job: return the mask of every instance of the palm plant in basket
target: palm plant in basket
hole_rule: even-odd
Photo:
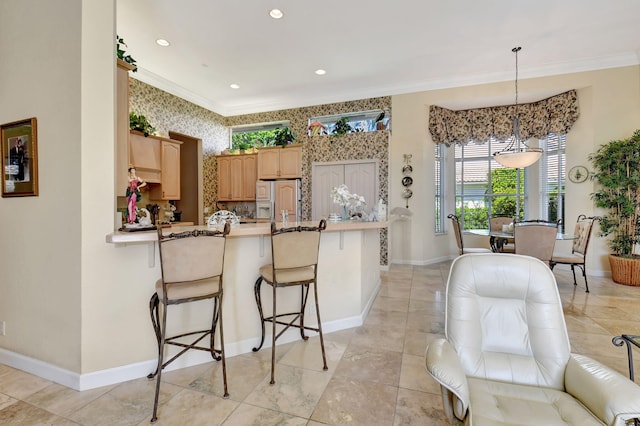
[[[612,253],[609,258],[611,265],[613,280],[619,283],[630,285],[640,285],[640,256],[633,251],[640,242],[640,130],[636,130],[630,138],[615,140],[600,146],[598,150],[589,156],[595,170],[594,178],[600,186],[591,196],[597,207],[608,209],[608,213],[603,215],[600,227],[602,236],[611,236],[608,243]]]

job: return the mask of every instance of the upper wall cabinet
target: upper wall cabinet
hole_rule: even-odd
[[[283,147],[270,147],[258,149],[258,179],[265,180],[302,178],[302,144],[294,144]]]
[[[130,164],[134,166],[139,177],[149,184],[150,196],[151,200],[180,200],[180,148],[181,142],[154,136],[145,137],[142,133],[135,131],[130,131],[129,146],[129,154]]]
[[[247,155],[236,155],[220,156],[217,158],[218,178],[218,201],[248,201],[255,200],[256,196],[257,154],[249,154]]]
[[[161,160],[162,156],[161,151],[161,140],[152,136],[146,137],[141,132],[131,131],[129,143],[129,154],[130,164],[134,166],[139,177],[147,183],[161,183],[161,175],[162,165]]]

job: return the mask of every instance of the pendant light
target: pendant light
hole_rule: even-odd
[[[510,168],[523,168],[532,165],[541,158],[543,151],[541,148],[531,148],[520,138],[518,107],[518,53],[522,47],[514,47],[511,51],[515,53],[516,59],[515,97],[515,116],[513,120],[513,136],[505,149],[493,154],[496,161],[505,167]]]

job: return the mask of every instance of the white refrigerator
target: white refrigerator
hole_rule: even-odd
[[[263,181],[259,180],[256,184],[256,219],[259,221],[282,221],[282,211],[286,210],[288,214],[288,222],[297,222],[301,216],[301,179],[288,179],[286,180]]]

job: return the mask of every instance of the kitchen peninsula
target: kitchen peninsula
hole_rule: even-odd
[[[318,279],[318,292],[324,333],[360,326],[363,322],[380,287],[380,229],[387,228],[387,222],[328,222],[326,230],[322,232],[320,245]],[[260,267],[271,262],[270,223],[234,225],[227,239],[224,268],[224,331],[227,356],[250,352],[259,342],[261,333],[260,322],[253,291]],[[157,245],[157,231],[141,232],[114,232],[106,236],[106,241],[122,248],[131,245],[148,244],[148,262],[140,261],[138,268],[151,268],[157,280],[161,276]],[[206,320],[209,316],[210,304],[201,302],[186,307],[182,314],[169,316],[169,328],[179,330],[186,317],[190,321]],[[278,297],[278,305],[283,309],[299,305],[300,294],[298,288],[285,290]],[[173,367],[178,368],[210,361],[210,356],[205,352],[191,351],[195,353],[185,355],[182,364]],[[289,330],[278,340],[282,343],[300,338],[298,330]],[[178,232],[208,228],[205,226],[175,226],[163,232]],[[262,295],[264,307],[271,307],[271,293],[263,286]],[[140,285],[147,287],[149,296],[153,293],[155,282],[132,282],[131,286]],[[285,226],[316,226],[317,222],[290,222]],[[147,309],[148,299],[139,301],[140,310]],[[306,315],[306,320],[311,325],[315,324],[315,315]],[[150,346],[149,353],[152,359],[154,348]],[[169,309],[184,309],[181,305]],[[312,309],[313,304],[308,304],[307,309]],[[267,337],[265,347],[271,341]]]

